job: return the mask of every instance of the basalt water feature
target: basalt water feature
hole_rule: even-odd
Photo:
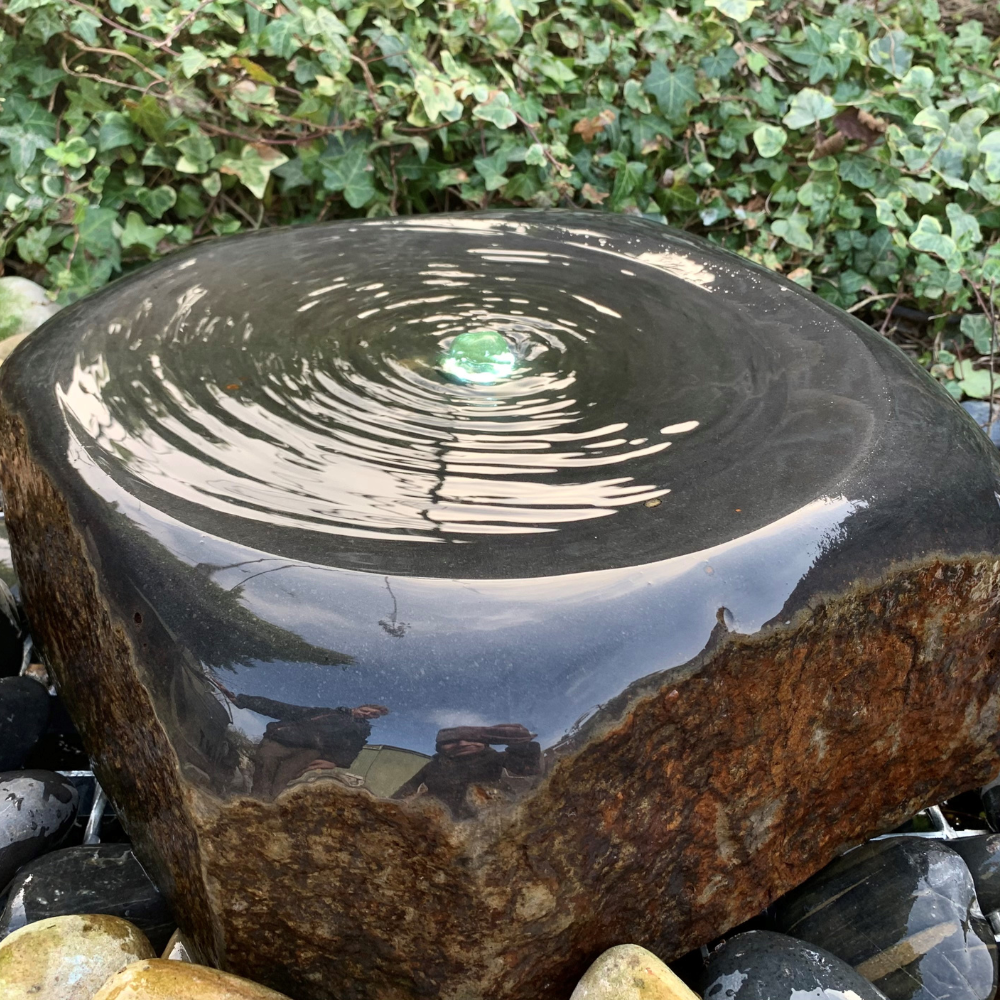
[[[301,999],[562,998],[600,950],[626,940],[671,958],[756,912],[851,844],[958,790],[994,776],[1000,727],[1000,510],[997,455],[972,421],[890,343],[798,287],[706,244],[640,220],[590,214],[522,213],[345,223],[257,234],[183,251],[64,310],[20,347],[2,368],[2,484],[26,610],[105,785],[135,844],[203,958]]]

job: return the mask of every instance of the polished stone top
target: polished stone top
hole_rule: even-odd
[[[787,619],[811,598],[926,556],[1000,551],[997,455],[969,417],[896,348],[867,327],[795,285],[695,238],[634,218],[591,213],[517,212],[336,223],[264,232],[202,245],[171,256],[62,311],[22,346],[2,368],[0,399],[25,424],[32,453],[62,493],[99,569],[102,591],[131,637],[160,715],[192,773],[220,793],[273,796],[292,783],[333,776],[389,796],[438,788],[456,816],[463,815],[464,774],[534,780],[551,752],[632,684],[693,660],[719,630],[749,634]],[[442,359],[463,357],[471,333],[503,336],[515,360],[486,381],[456,377]]]

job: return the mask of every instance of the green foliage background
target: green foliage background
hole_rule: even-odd
[[[677,0],[675,7],[635,0],[208,0],[0,0],[0,244],[6,272],[38,280],[67,302],[176,247],[240,230],[321,219],[510,206],[571,206],[636,213],[691,230],[779,271],[880,326],[890,307],[911,309],[923,323],[907,345],[957,396],[988,397],[993,379],[982,359],[994,353],[993,291],[1000,275],[1000,47],[978,20],[944,21],[937,0],[860,3],[737,0]]]

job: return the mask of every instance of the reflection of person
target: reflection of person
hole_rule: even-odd
[[[219,685],[220,689],[237,708],[246,709],[278,720],[267,725],[264,736],[255,752],[252,794],[258,798],[273,799],[293,780],[310,770],[348,768],[365,745],[371,733],[371,721],[387,714],[389,710],[383,705],[368,704],[353,708],[341,707],[335,708],[295,706],[258,696],[234,695]]]
[[[440,730],[437,735],[435,756],[394,794],[393,798],[405,798],[423,792],[434,796],[447,805],[456,819],[469,818],[475,814],[466,801],[466,793],[471,785],[498,785],[505,774],[517,777],[533,776],[541,773],[541,750],[532,733],[521,724],[502,724],[488,727],[466,726]],[[492,745],[506,745],[503,751],[493,750]]]

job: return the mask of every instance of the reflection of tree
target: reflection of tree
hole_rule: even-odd
[[[101,576],[131,636],[140,674],[152,697],[157,714],[168,733],[188,778],[222,793],[230,789],[242,756],[230,726],[230,712],[211,675],[221,668],[235,670],[237,665],[260,668],[264,663],[305,663],[321,666],[345,666],[353,662],[352,656],[311,644],[297,634],[263,618],[242,602],[243,587],[224,588],[212,576],[225,566],[184,561],[113,505],[103,505],[100,515],[89,520],[94,547],[101,555]],[[187,529],[187,540],[193,553],[200,547],[201,531]]]
[[[350,655],[313,645],[294,633],[263,618],[243,604],[243,583],[231,588],[224,587],[211,578],[219,571],[243,564],[235,561],[227,565],[200,563],[193,566],[183,561],[126,516],[117,516],[114,523],[112,544],[122,571],[133,585],[134,598],[147,607],[134,609],[143,618],[146,611],[151,613],[196,662],[213,669],[276,661],[310,663],[321,666],[347,665],[354,661]],[[200,533],[190,528],[194,547]]]
[[[378,623],[386,633],[393,637],[398,638],[404,637],[410,625],[404,622],[397,622],[398,607],[396,598],[391,587],[388,576],[385,576],[385,584],[393,603],[393,609],[389,619],[381,619]]]

